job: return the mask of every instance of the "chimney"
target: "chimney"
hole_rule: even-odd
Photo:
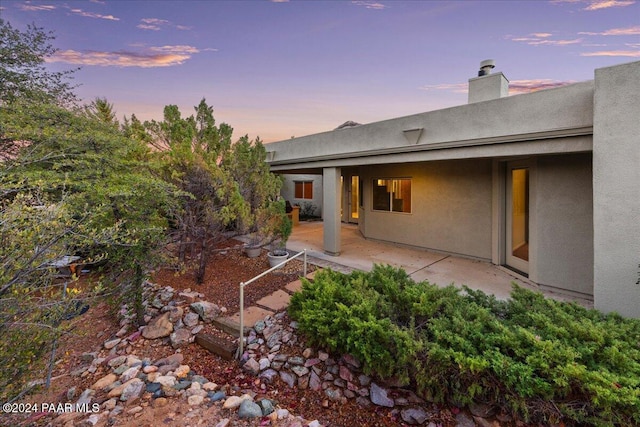
[[[508,81],[501,71],[491,75],[491,71],[495,66],[495,60],[489,59],[481,62],[477,77],[469,79],[468,104],[496,99],[508,96]]]

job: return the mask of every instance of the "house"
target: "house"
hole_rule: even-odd
[[[480,75],[469,80],[469,104],[276,142],[267,145],[268,158],[272,172],[303,175],[316,196],[321,185],[324,251],[340,256],[340,222],[356,222],[363,237],[485,260],[510,268],[546,289],[593,298],[595,307],[606,312],[616,311],[625,316],[640,317],[640,61],[594,70],[594,80],[508,97],[508,81],[502,73],[491,73],[492,61],[482,61]]]

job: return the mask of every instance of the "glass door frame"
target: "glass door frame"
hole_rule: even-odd
[[[530,161],[513,161],[506,163],[505,181],[505,243],[505,265],[522,273],[528,275],[530,271],[530,267],[532,251],[531,249],[532,219],[531,211],[532,201],[532,179],[534,175],[534,163]],[[528,252],[527,261],[513,254],[513,228],[514,224],[513,217],[513,171],[520,169],[527,169],[527,188],[528,192],[525,196],[526,204],[525,220],[527,221],[525,232],[527,236]]]

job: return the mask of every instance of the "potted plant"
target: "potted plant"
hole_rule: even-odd
[[[273,267],[281,263],[289,257],[289,253],[286,249],[286,242],[291,234],[293,225],[291,220],[283,211],[276,217],[274,219],[275,226],[273,230],[275,241],[274,247],[268,254],[268,258],[270,266]]]

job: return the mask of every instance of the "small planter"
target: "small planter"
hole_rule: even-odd
[[[249,247],[249,246],[244,248],[245,254],[250,258],[255,258],[260,256],[262,251],[262,247]]]
[[[268,255],[267,253],[269,263],[271,267],[274,267],[286,260],[289,256],[288,252],[284,250],[274,250],[276,251],[268,252]]]

